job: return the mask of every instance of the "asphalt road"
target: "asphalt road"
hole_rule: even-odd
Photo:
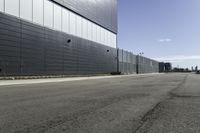
[[[77,81],[73,81],[54,83],[46,83],[23,85],[0,86],[0,133],[200,133],[200,75],[190,74],[161,74],[159,75],[133,76],[129,77],[97,79]]]

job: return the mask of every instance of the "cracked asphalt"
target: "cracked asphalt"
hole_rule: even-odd
[[[182,74],[174,73],[172,74],[144,75],[140,76],[120,77],[100,79],[92,79],[77,81],[71,81],[55,83],[47,83],[20,85],[0,86],[0,133],[200,133],[200,75],[190,74]]]

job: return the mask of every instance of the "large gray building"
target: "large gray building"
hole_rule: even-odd
[[[117,71],[117,24],[117,0],[0,0],[0,75],[43,75],[66,74],[83,74],[104,73],[108,73]]]

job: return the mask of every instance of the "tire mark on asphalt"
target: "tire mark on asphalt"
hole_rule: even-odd
[[[101,99],[100,101],[92,99],[89,101],[82,101],[85,105],[89,104],[93,104],[94,105],[90,107],[85,109],[79,110],[70,114],[66,115],[57,116],[57,117],[37,124],[29,127],[26,127],[22,129],[18,129],[15,133],[33,133],[31,132],[38,133],[43,133],[50,129],[52,129],[62,125],[65,124],[66,128],[65,130],[69,131],[74,130],[77,128],[75,127],[80,127],[80,121],[81,117],[89,115],[94,113],[100,109],[104,108],[113,104],[117,103],[121,101],[126,100],[133,98],[146,97],[150,95],[143,93],[139,94],[137,93],[135,94],[123,94],[120,96],[114,96],[110,98],[103,99],[103,102]],[[84,103],[85,102],[87,103]]]
[[[138,127],[132,132],[135,133],[147,133],[148,130],[152,125],[155,120],[158,119],[161,114],[162,111],[164,107],[164,105],[166,101],[171,99],[177,96],[175,95],[174,91],[176,91],[178,89],[182,88],[185,84],[187,80],[188,76],[188,75],[189,74],[185,75],[182,81],[173,89],[169,92],[167,97],[163,100],[158,103],[150,110],[143,116],[140,122]]]

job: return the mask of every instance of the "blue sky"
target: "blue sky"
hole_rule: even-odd
[[[118,47],[131,51],[135,54],[142,52],[144,52],[144,55],[161,61],[171,61],[173,64],[173,66],[186,67],[196,66],[196,65],[200,66],[200,0],[118,0]]]

